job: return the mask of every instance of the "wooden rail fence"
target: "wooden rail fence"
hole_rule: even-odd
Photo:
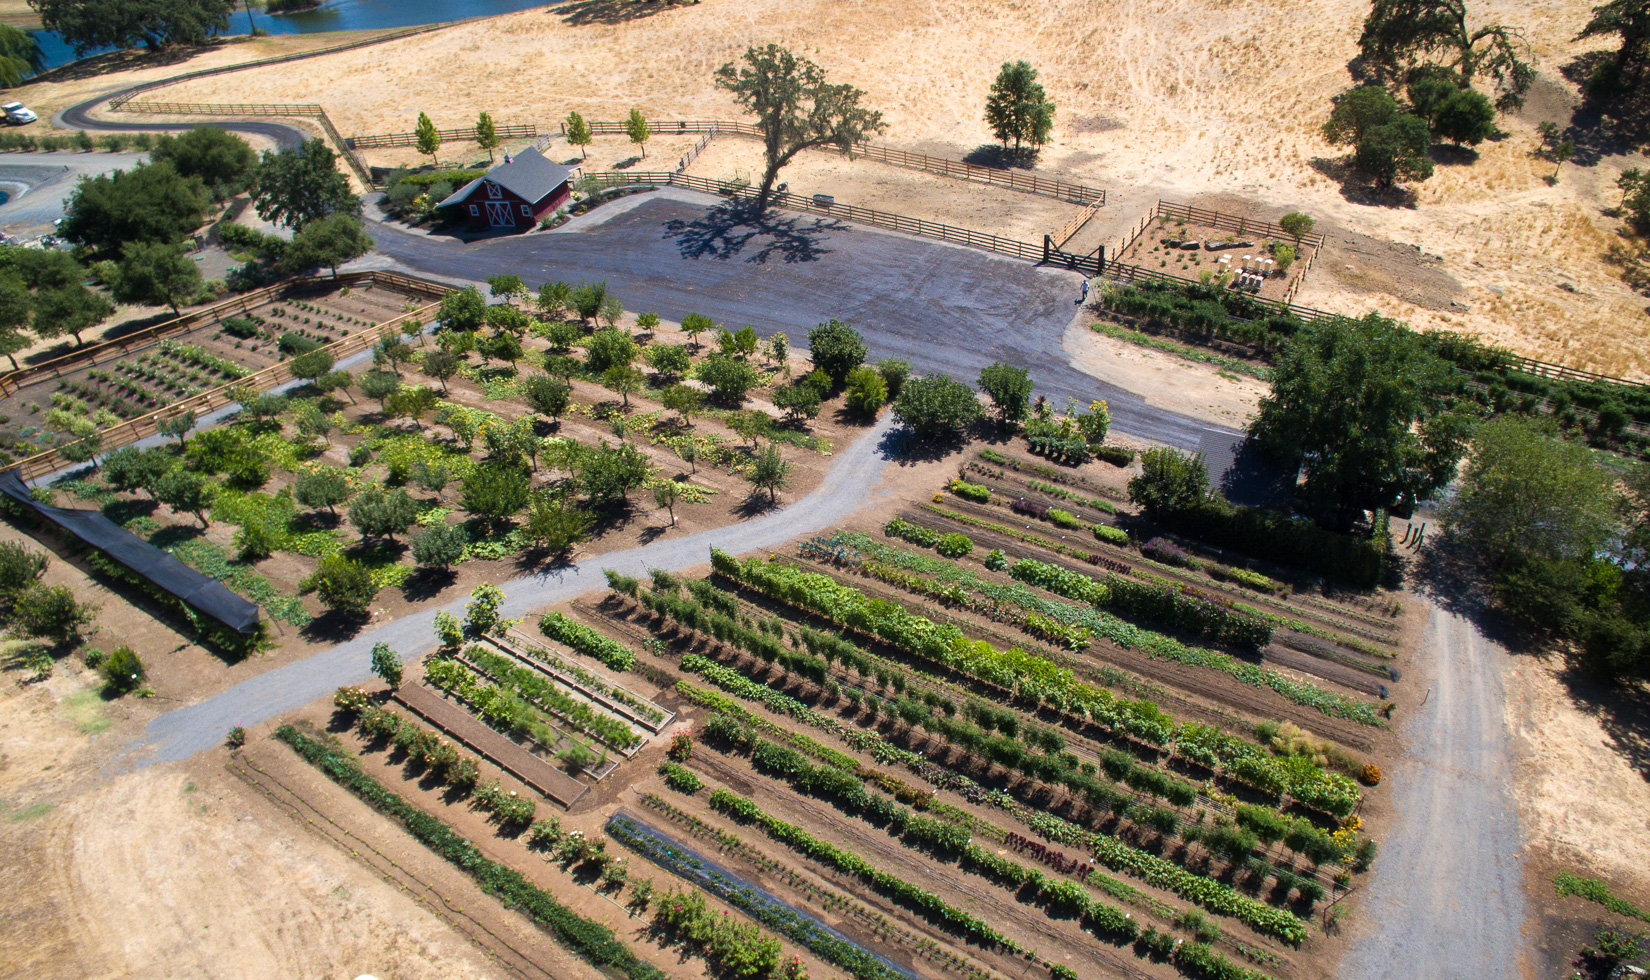
[[[1062,247],[1081,230],[1084,225],[1092,218],[1103,205],[1103,202],[1096,202],[1089,205],[1071,219],[1056,234],[1052,236],[1055,246]]]
[[[346,137],[345,141],[352,149],[412,146],[417,145],[418,134],[414,132]],[[495,126],[496,134],[500,139],[516,139],[540,136],[536,124],[510,124]],[[477,133],[474,127],[437,130],[441,142],[473,142],[477,140]]]
[[[975,247],[1035,262],[1043,262],[1047,253],[1043,246],[906,216],[839,203],[824,204],[807,195],[792,193],[774,193],[772,203],[785,208],[834,217],[914,235]],[[679,186],[693,190],[739,199],[754,199],[758,193],[743,182],[720,181],[674,172],[596,172],[586,178],[604,187],[638,184]]]
[[[1055,198],[1086,206],[1092,204],[1105,205],[1105,191],[1052,178],[906,151],[878,144],[856,143],[847,152],[849,158],[858,155],[893,165]],[[761,137],[762,131],[753,124],[737,121],[677,120],[652,123],[654,134],[706,133],[710,137],[721,134]],[[613,135],[626,133],[626,123],[617,121],[591,121],[589,125],[593,134]],[[682,166],[704,148],[701,144],[693,150]]]
[[[1240,234],[1253,234],[1265,237],[1294,239],[1293,235],[1269,221],[1230,215],[1219,212],[1159,200],[1154,208],[1153,217],[1167,217],[1177,220],[1184,220]],[[1322,234],[1309,234],[1301,237],[1301,243],[1317,249],[1326,244]]]
[[[235,393],[244,388],[262,391],[295,379],[289,368],[289,360],[200,393],[179,400],[161,410],[100,430],[101,444],[99,453],[106,453],[157,433],[161,422],[185,414],[198,415],[236,402]],[[412,319],[421,319],[435,312],[440,304],[432,303],[363,329],[321,348],[339,359],[368,348],[378,341],[380,331],[387,327],[398,327]],[[20,476],[26,482],[54,472],[70,462],[61,456],[59,449],[54,448],[19,461]],[[443,286],[392,274],[369,272],[340,275],[336,278],[319,276],[306,279],[308,283],[324,282],[351,283],[370,278],[376,283],[396,285],[398,280],[416,282],[426,292]]]

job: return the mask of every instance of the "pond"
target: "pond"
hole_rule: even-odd
[[[330,0],[314,10],[270,16],[257,7],[252,11],[252,24],[272,34],[311,33],[402,28],[480,16],[494,15],[547,6],[534,0]],[[34,32],[42,51],[45,70],[75,61],[74,50],[53,31]],[[248,16],[245,8],[238,8],[232,15],[228,34],[245,34],[248,30]]]

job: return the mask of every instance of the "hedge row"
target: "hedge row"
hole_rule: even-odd
[[[610,668],[618,670],[629,670],[635,663],[635,654],[628,647],[558,612],[552,611],[542,616],[539,623],[541,631],[549,638],[561,642],[578,651],[594,657]]]

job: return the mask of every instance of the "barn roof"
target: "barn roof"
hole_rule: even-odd
[[[526,201],[536,203],[566,181],[576,168],[565,167],[551,162],[536,148],[528,147],[516,154],[510,161],[494,167],[484,176],[471,181],[440,202],[436,207],[442,207],[463,202],[482,182],[490,180]]]

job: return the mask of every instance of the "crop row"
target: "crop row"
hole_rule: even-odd
[[[1120,700],[1104,689],[1077,682],[1071,671],[1019,650],[997,651],[987,643],[967,640],[955,626],[940,626],[891,602],[870,599],[828,577],[753,558],[742,563],[713,548],[711,561],[716,570],[773,598],[812,611],[963,674],[1069,710],[1076,708],[1105,725],[1112,718],[1141,720],[1142,711],[1113,711],[1111,705]],[[1358,797],[1351,779],[1323,772],[1306,759],[1274,759],[1240,739],[1216,740],[1205,737],[1197,741],[1218,743],[1228,769],[1246,782],[1274,793],[1288,792],[1297,798],[1341,817],[1350,812]],[[1175,723],[1152,705],[1144,718],[1158,723],[1129,725],[1129,733],[1163,745],[1175,734]],[[1141,631],[1134,646],[1149,638],[1172,644],[1173,640]]]
[[[579,684],[627,707],[651,723],[657,723],[665,717],[661,709],[627,690],[610,684],[578,665],[558,656],[549,648],[517,638],[509,640],[511,648],[529,658],[540,662],[551,669],[571,675]]]
[[[548,637],[581,652],[594,657],[611,669],[628,671],[635,663],[635,654],[628,647],[555,611],[551,611],[542,616],[539,622],[540,630]]]
[[[246,375],[247,371],[234,361],[213,354],[198,345],[185,344],[169,339],[161,340],[158,349],[159,356],[166,359],[196,365],[209,371],[213,371],[230,380],[238,380]]]
[[[464,651],[463,656],[496,682],[512,690],[534,705],[564,719],[576,729],[620,750],[626,750],[642,742],[642,738],[622,721],[599,713],[588,703],[559,690],[554,682],[537,671],[519,665],[509,658],[491,652],[479,646],[471,646]]]
[[[455,694],[471,708],[476,716],[492,728],[511,736],[529,738],[547,749],[553,748],[560,739],[557,730],[548,723],[547,716],[527,700],[508,688],[481,683],[472,671],[451,659],[437,657],[427,661],[424,668],[426,680],[436,688]]]

